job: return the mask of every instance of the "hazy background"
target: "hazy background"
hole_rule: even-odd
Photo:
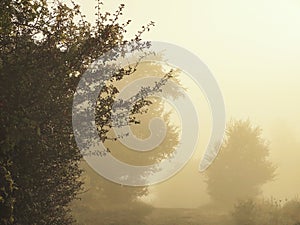
[[[125,3],[124,18],[132,20],[132,24],[128,27],[128,38],[132,37],[140,27],[151,21],[156,21],[156,26],[142,37],[146,40],[154,40],[170,42],[186,48],[199,56],[210,69],[219,83],[226,105],[227,121],[231,118],[242,119],[249,119],[255,125],[259,125],[263,130],[264,137],[270,141],[271,159],[278,165],[277,176],[276,180],[264,186],[264,197],[273,196],[277,198],[292,198],[299,194],[300,180],[300,142],[298,136],[300,132],[300,93],[299,89],[300,83],[300,3],[295,0],[258,0],[248,1],[242,0],[217,1],[189,0],[181,1],[135,0],[121,1],[105,1],[104,9],[110,12],[114,11],[120,3]],[[208,135],[203,134],[199,146],[200,150],[192,161],[177,175],[163,183],[150,188],[150,195],[144,200],[158,207],[195,207],[207,203],[209,199],[203,181],[203,174],[199,173],[197,169],[201,154],[207,142]],[[77,0],[88,19],[93,19],[95,2],[91,0]],[[202,120],[206,120],[205,116]]]

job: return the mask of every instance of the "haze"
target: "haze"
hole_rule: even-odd
[[[128,28],[128,37],[132,37],[140,27],[151,21],[155,21],[156,25],[152,30],[144,35],[144,39],[170,42],[183,47],[198,55],[213,73],[219,84],[225,100],[227,119],[245,119],[249,118],[252,123],[259,126],[263,129],[263,136],[270,141],[271,159],[278,167],[276,180],[264,186],[263,195],[267,197],[272,196],[279,198],[293,198],[299,194],[300,180],[300,168],[299,164],[300,154],[300,142],[297,135],[300,131],[300,90],[300,62],[300,2],[292,0],[280,0],[276,1],[266,0],[241,1],[237,0],[224,1],[216,0],[207,1],[199,0],[173,1],[163,1],[129,0],[125,2],[124,20],[131,19],[132,23]],[[204,204],[209,201],[203,181],[203,175],[198,172],[198,166],[200,154],[196,154],[195,158],[180,173],[164,183],[151,187],[150,194],[145,200],[158,207],[176,207],[183,208],[196,207]],[[77,0],[87,17],[92,19],[95,5],[93,0]],[[122,1],[105,1],[104,10],[114,11]],[[204,148],[207,140],[205,134],[199,148]]]

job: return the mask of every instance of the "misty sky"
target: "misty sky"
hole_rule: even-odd
[[[142,37],[146,40],[165,41],[179,45],[195,53],[211,70],[219,84],[225,100],[227,119],[250,119],[254,125],[262,126],[264,137],[270,140],[271,158],[278,166],[276,181],[265,185],[263,195],[268,197],[272,195],[279,198],[291,198],[299,194],[300,180],[300,141],[298,137],[300,130],[300,16],[300,2],[295,0],[254,0],[250,1],[242,0],[212,0],[208,1],[200,0],[171,1],[153,0],[131,0],[123,1],[114,0],[105,2],[104,9],[113,12],[120,3],[125,3],[124,20],[131,19],[132,23],[128,28],[128,38],[132,37],[140,27],[151,21],[156,22],[156,26]],[[198,156],[178,175],[166,182],[156,186],[151,189],[150,201],[156,206],[171,207],[195,207],[208,201],[203,182],[203,175],[197,172]],[[95,2],[91,0],[76,0],[81,4],[82,8],[88,19],[93,19]],[[205,136],[200,147],[206,145]],[[177,186],[179,191],[174,192]]]

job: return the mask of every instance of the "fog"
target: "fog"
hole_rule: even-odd
[[[226,109],[227,123],[231,119],[249,119],[253,125],[261,127],[263,139],[269,140],[270,160],[277,165],[275,180],[263,186],[261,196],[267,198],[273,197],[277,199],[292,199],[299,195],[300,181],[300,141],[298,137],[300,130],[300,40],[300,3],[292,0],[284,1],[259,0],[249,1],[219,1],[215,0],[209,1],[196,0],[178,1],[165,1],[127,0],[124,19],[132,19],[133,23],[128,29],[128,37],[133,34],[142,26],[151,20],[156,22],[156,26],[148,33],[144,35],[144,39],[170,42],[186,48],[194,53],[208,66],[218,82],[224,98]],[[148,196],[141,198],[146,202],[156,207],[175,208],[192,208],[202,206],[209,202],[210,198],[206,191],[205,174],[198,172],[198,165],[202,154],[208,141],[210,126],[209,110],[200,104],[204,132],[201,135],[198,148],[194,157],[182,171],[165,182],[150,187]],[[88,18],[92,18],[93,0],[80,0],[83,10],[87,14]],[[105,2],[104,8],[110,11],[118,7],[119,1]],[[200,93],[193,93],[193,87],[189,89],[196,100],[199,95],[199,103],[204,101]]]

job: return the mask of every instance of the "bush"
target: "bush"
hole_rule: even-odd
[[[295,200],[287,201],[283,204],[281,200],[277,201],[272,198],[271,200],[255,200],[251,199],[238,202],[235,206],[232,215],[233,220],[235,225],[284,225],[300,225],[300,201],[296,199]]]

